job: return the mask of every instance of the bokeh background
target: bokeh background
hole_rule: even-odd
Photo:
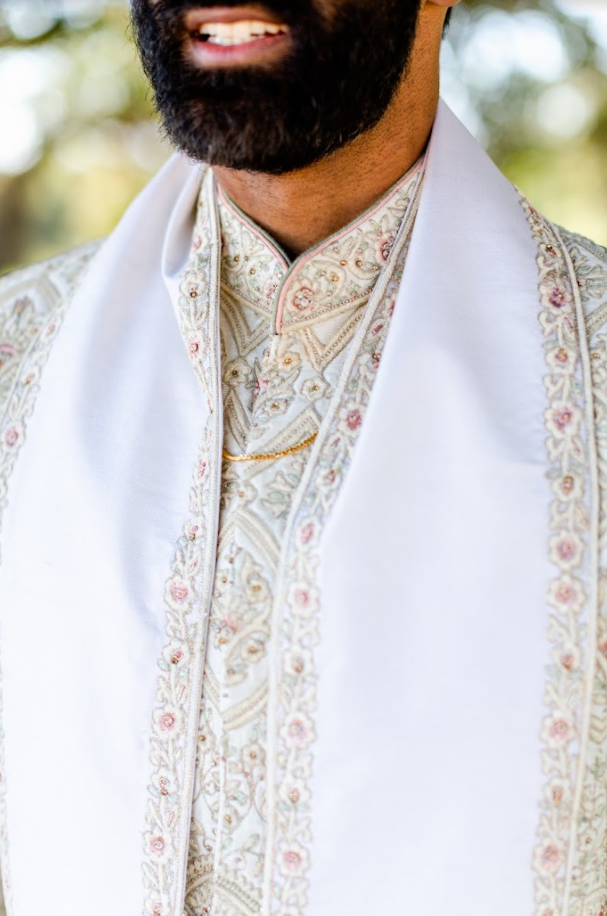
[[[109,233],[130,201],[166,159],[170,149],[159,135],[149,91],[141,75],[129,33],[127,0],[0,0],[0,272],[36,260]],[[550,218],[607,246],[607,0],[465,0],[456,10],[444,48],[443,95],[507,174]]]

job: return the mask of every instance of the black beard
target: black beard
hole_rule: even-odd
[[[291,29],[292,49],[277,66],[206,70],[197,67],[183,54],[187,37],[182,21],[187,10],[216,6],[203,0],[159,0],[152,6],[149,0],[132,0],[132,23],[143,66],[155,92],[156,105],[171,142],[194,160],[236,169],[279,175],[306,167],[326,157],[377,125],[387,110],[405,74],[413,45],[421,0],[340,0],[330,20],[317,7],[317,0],[267,0],[263,7]],[[222,0],[222,6],[239,5],[242,0]]]

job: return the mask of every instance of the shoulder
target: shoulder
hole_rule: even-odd
[[[572,260],[583,302],[587,333],[590,338],[607,324],[607,249],[584,237],[564,230],[560,230],[561,236]]]
[[[23,364],[37,347],[45,329],[52,325],[54,318],[60,319],[89,264],[100,247],[101,242],[94,242],[34,265],[8,273],[0,278],[0,405],[11,390]]]

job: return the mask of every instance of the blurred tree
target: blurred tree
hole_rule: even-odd
[[[607,44],[598,44],[585,21],[567,15],[551,0],[517,0],[467,0],[456,12],[445,51],[445,94],[475,131],[499,166],[550,217],[607,245]]]
[[[128,4],[119,0],[0,0],[0,102],[4,114],[0,151],[0,268],[31,261],[110,231],[132,197],[147,182],[169,152],[159,138],[149,92],[143,80],[128,33]],[[551,217],[607,245],[607,38],[599,43],[583,20],[563,12],[561,0],[466,0],[456,10],[444,49],[443,90],[446,98],[487,148],[499,166]]]
[[[4,125],[0,149],[0,264],[9,265],[41,258],[79,242],[108,233],[130,201],[162,163],[169,150],[160,143],[149,92],[139,70],[135,51],[128,37],[128,11],[124,4],[86,3],[74,0],[16,3],[5,1],[0,13],[0,91]]]

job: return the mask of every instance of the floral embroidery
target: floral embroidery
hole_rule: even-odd
[[[9,480],[25,438],[27,422],[34,411],[42,371],[56,339],[76,289],[98,248],[98,244],[92,244],[32,268],[6,276],[0,282],[0,396],[0,526],[0,535],[3,513],[8,502]],[[9,914],[13,912],[6,813],[7,808],[4,747],[0,732],[0,849],[6,910]],[[2,717],[2,675],[0,671],[0,722]]]
[[[216,249],[207,230],[214,211],[209,199],[212,176],[208,173],[203,181],[202,202],[196,233],[199,244],[194,247],[191,260],[182,277],[178,313],[181,332],[210,408],[190,495],[190,519],[185,523],[165,592],[168,642],[159,661],[160,671],[152,726],[151,753],[152,773],[148,792],[147,831],[144,837],[144,884],[148,892],[145,913],[149,916],[173,916],[182,905],[185,889],[190,810],[185,801],[191,794],[192,773],[189,766],[197,736],[206,636],[206,613],[199,610],[208,606],[214,551],[204,549],[204,543],[215,544],[216,532],[213,520],[219,496],[211,469],[219,465],[219,446],[215,405],[218,385],[215,342],[215,311],[208,306],[215,299],[218,270],[213,256]]]
[[[601,501],[598,531],[599,551],[598,613],[593,681],[588,690],[589,716],[587,738],[583,748],[581,793],[578,812],[575,858],[572,864],[572,883],[568,916],[607,916],[607,658],[607,504],[607,350],[604,326],[607,321],[607,251],[578,236],[565,235],[565,241],[574,266],[582,298],[589,342],[593,389],[595,431],[598,455],[598,473]],[[569,649],[574,655],[573,666],[579,665],[579,648],[574,646]],[[571,549],[576,556],[580,545],[572,543]]]
[[[534,865],[536,874],[536,916],[583,914],[573,901],[580,890],[580,870],[569,857],[570,844],[577,831],[576,793],[581,771],[580,748],[584,727],[585,674],[590,667],[587,657],[585,617],[582,613],[588,602],[584,581],[590,518],[586,500],[586,483],[589,477],[586,440],[589,434],[585,427],[584,371],[581,363],[575,295],[567,255],[557,234],[527,203],[523,203],[538,249],[542,311],[539,318],[544,337],[548,372],[545,383],[549,406],[545,414],[549,474],[555,499],[551,509],[550,525],[553,532],[550,543],[550,556],[558,572],[546,596],[552,610],[549,635],[553,650],[554,665],[550,669],[545,694],[546,715],[542,729],[542,768],[549,781],[542,800]]]
[[[282,313],[282,329],[292,330],[308,323],[363,303],[368,300],[387,261],[410,204],[410,190],[418,171],[417,167],[407,176],[407,180],[369,213],[362,217],[355,226],[348,227],[328,244],[305,255],[299,260],[296,274],[291,278],[287,277],[279,294],[278,313]]]
[[[272,704],[268,745],[269,764],[268,783],[270,821],[262,912],[268,916],[301,916],[308,898],[311,829],[310,808],[310,781],[313,769],[313,745],[315,740],[316,682],[313,651],[318,642],[320,597],[318,581],[320,535],[347,473],[362,426],[401,281],[417,204],[416,197],[411,204],[381,283],[377,286],[349,353],[329,409],[332,420],[310,457],[283,542],[284,571],[276,607],[276,654],[273,664]]]
[[[261,913],[267,841],[267,720],[272,610],[275,598],[281,542],[310,452],[303,452],[278,462],[252,466],[224,464],[222,478],[219,534],[196,765],[185,911],[226,916],[256,916]],[[355,265],[361,234],[374,238],[375,261],[379,263],[377,226],[380,221],[387,237],[396,235],[415,180],[410,176],[386,198],[373,217],[352,228],[334,252],[331,240],[290,269],[279,251],[219,196],[219,207],[223,239],[220,320],[226,449],[231,452],[268,451],[294,444],[317,430],[331,403],[353,337],[378,273],[364,279],[370,289],[353,303],[349,301],[360,270]],[[296,298],[295,308],[306,321],[305,326],[285,328],[279,337],[272,334],[272,313],[283,279]],[[296,715],[285,726],[284,741],[300,751],[314,741],[314,721],[308,716]],[[283,863],[287,875],[303,874],[309,865],[305,844],[292,845]],[[299,590],[293,595],[302,615],[313,615],[318,604],[312,589]],[[299,649],[289,660],[294,672],[312,671],[311,657]],[[289,805],[307,802],[310,792],[300,782],[289,788]],[[329,287],[332,298],[330,311],[322,298]],[[327,260],[343,262],[327,270]]]
[[[303,311],[314,308],[316,296],[312,289],[305,285],[298,284],[298,288],[294,291],[292,299],[294,308],[299,311]]]

